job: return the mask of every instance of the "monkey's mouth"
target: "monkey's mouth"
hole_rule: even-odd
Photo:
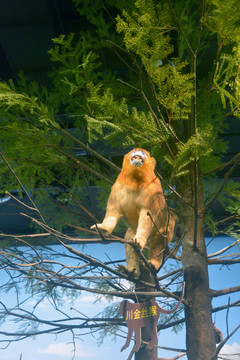
[[[130,161],[131,165],[135,166],[136,167],[142,166],[144,163],[147,156],[144,151],[137,150],[135,151],[131,154],[131,158]]]

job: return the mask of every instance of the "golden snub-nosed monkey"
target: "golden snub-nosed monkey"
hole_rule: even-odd
[[[138,245],[142,250],[149,241],[149,259],[157,272],[162,264],[163,252],[168,243],[172,240],[174,229],[175,221],[168,209],[163,193],[160,181],[156,176],[154,172],[155,164],[155,159],[151,157],[149,152],[138,148],[131,151],[125,155],[121,172],[112,188],[107,204],[107,208],[105,217],[102,223],[96,225],[100,230],[109,234],[113,231],[120,217],[124,218],[128,226],[125,239],[134,239]],[[138,256],[132,247],[128,244],[125,245],[126,254],[127,270],[137,277],[139,272],[138,263]],[[93,224],[92,229],[97,227]]]

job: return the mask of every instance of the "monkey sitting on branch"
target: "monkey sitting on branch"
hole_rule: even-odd
[[[123,217],[128,226],[125,236],[125,240],[134,240],[141,250],[149,243],[149,260],[154,269],[158,271],[161,265],[164,251],[168,244],[172,240],[174,229],[175,221],[167,206],[160,181],[156,176],[154,172],[156,161],[151,157],[149,152],[140,148],[136,148],[125,155],[124,157],[122,169],[115,183],[112,187],[110,195],[108,199],[106,213],[103,222],[92,226],[91,229],[98,229],[104,233],[111,234],[116,226],[119,219]],[[134,278],[139,276],[139,257],[131,245],[125,244],[127,271],[133,274]]]

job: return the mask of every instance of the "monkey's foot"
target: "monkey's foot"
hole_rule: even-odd
[[[161,267],[161,262],[158,261],[160,260],[152,259],[149,261],[149,264],[153,270],[154,271],[157,273],[160,269]]]
[[[152,275],[158,274],[157,273],[159,269],[156,269],[154,265],[151,263],[152,262],[148,260],[146,261],[141,260],[139,261],[140,265],[140,270],[146,272],[151,272]]]
[[[120,265],[116,266],[116,269],[124,275],[128,276],[129,278],[134,279],[134,278],[137,279],[139,275],[138,270],[135,268],[128,269],[126,266],[118,264]]]

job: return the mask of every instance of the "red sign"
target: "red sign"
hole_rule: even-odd
[[[119,311],[124,318],[127,324],[128,328],[128,333],[125,345],[122,347],[121,352],[129,346],[134,330],[135,336],[136,341],[134,346],[133,351],[137,352],[139,350],[141,343],[141,328],[146,327],[150,335],[150,340],[147,346],[151,349],[155,344],[156,346],[158,338],[157,329],[157,324],[160,314],[160,313],[169,314],[175,312],[180,305],[184,294],[184,290],[185,284],[183,283],[182,293],[176,306],[174,309],[168,311],[160,307],[156,301],[152,300],[148,302],[142,303],[132,303],[127,300],[123,300],[120,305]]]

